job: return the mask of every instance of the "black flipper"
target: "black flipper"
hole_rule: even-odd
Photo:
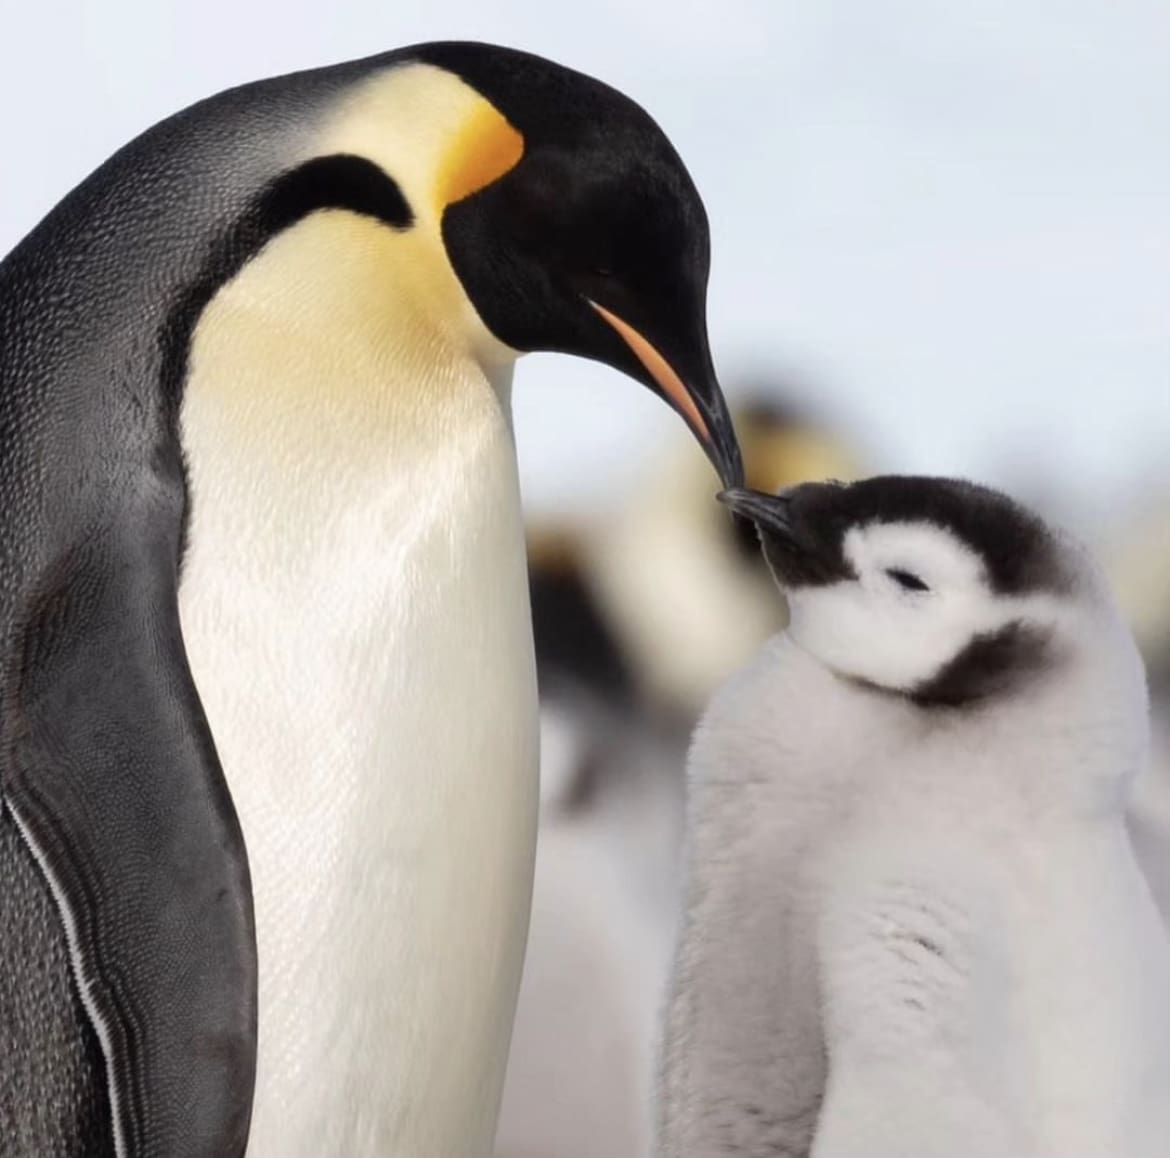
[[[151,520],[142,525],[103,529],[60,560],[23,617],[4,711],[3,820],[18,827],[46,878],[65,926],[74,978],[102,1048],[118,1158],[232,1158],[244,1152],[251,1109],[256,1047],[255,943],[250,886],[242,837],[186,659],[177,610],[177,520]]]
[[[47,883],[11,818],[0,810],[0,1101],[0,1157],[9,1158],[115,1158],[103,1057],[98,1041],[73,984],[63,928]]]

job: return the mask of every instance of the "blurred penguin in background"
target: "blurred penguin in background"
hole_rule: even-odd
[[[541,807],[532,921],[497,1140],[499,1158],[636,1158],[650,1153],[654,1056],[674,928],[686,745],[695,720],[714,688],[784,624],[784,608],[761,557],[754,528],[711,503],[702,461],[680,440],[649,467],[643,481],[589,522],[529,523],[529,563],[541,708]],[[855,478],[859,465],[839,435],[775,399],[778,392],[754,390],[734,414],[749,485],[774,490],[809,478]]]
[[[1135,784],[1130,816],[1130,828],[1136,850],[1166,922],[1170,925],[1170,502],[1170,496],[1163,491],[1163,501],[1155,504],[1127,525],[1109,553],[1111,578],[1123,611],[1134,632],[1147,668],[1151,715],[1151,753],[1148,771]]]

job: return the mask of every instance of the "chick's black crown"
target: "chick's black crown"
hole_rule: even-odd
[[[1012,596],[1068,590],[1072,582],[1058,544],[1043,521],[1000,492],[962,480],[883,475],[851,484],[807,483],[788,490],[778,501],[784,504],[785,533],[780,539],[770,535],[766,526],[761,527],[765,555],[790,586],[826,584],[855,577],[843,551],[846,535],[852,527],[886,523],[926,523],[946,530],[976,554],[983,564],[988,585],[995,594]]]

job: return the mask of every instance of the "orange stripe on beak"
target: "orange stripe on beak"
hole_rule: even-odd
[[[701,438],[709,443],[711,439],[708,427],[689,392],[679,376],[651,343],[626,322],[590,299],[589,303],[599,315],[617,331],[678,411],[682,414]]]

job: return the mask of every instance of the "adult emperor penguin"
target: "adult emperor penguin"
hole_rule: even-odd
[[[0,822],[0,1130],[6,1155],[233,1155],[245,1150],[255,1073],[250,1155],[466,1156],[490,1151],[527,923],[536,804],[536,699],[509,388],[517,353],[541,348],[599,359],[657,390],[684,418],[730,485],[740,479],[739,453],[712,367],[704,318],[709,239],[703,206],[680,159],[644,110],[601,83],[527,54],[478,44],[444,42],[246,86],[194,106],[137,138],[70,194],[0,266],[0,607],[3,818]]]
[[[529,570],[541,711],[541,807],[531,923],[497,1135],[496,1157],[647,1158],[651,1151],[654,1060],[674,939],[687,745],[694,725],[714,690],[784,624],[784,613],[751,525],[730,518],[709,497],[710,471],[681,430],[653,451],[627,493],[586,516],[529,522]],[[739,379],[732,410],[748,486],[770,491],[812,478],[848,476],[856,471],[856,457],[838,432],[776,398],[779,384]]]
[[[1165,1153],[1170,1126],[1170,944],[1124,827],[1127,796],[1147,749],[1147,714],[1141,663],[1104,582],[1085,552],[1001,494],[959,481],[890,477],[844,485],[806,484],[776,497],[738,489],[724,496],[732,510],[758,524],[767,560],[788,597],[791,623],[714,700],[696,736],[690,766],[688,894],[668,1020],[661,1118],[665,1156],[811,1154],[816,1158],[1152,1158]]]

